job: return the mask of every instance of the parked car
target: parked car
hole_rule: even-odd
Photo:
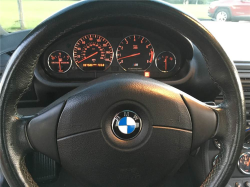
[[[211,2],[211,3],[209,7],[208,12],[209,17],[213,18],[218,21],[233,21],[246,20],[250,20],[250,0],[219,0],[221,1],[217,1]]]

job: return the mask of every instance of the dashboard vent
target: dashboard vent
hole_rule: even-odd
[[[235,61],[235,64],[237,69],[243,86],[245,99],[246,103],[246,106],[250,114],[250,62],[247,62]],[[216,98],[215,101],[216,105],[217,104],[221,103],[223,100],[223,96],[221,92]]]
[[[241,79],[242,85],[243,83],[244,91],[245,89],[250,90],[250,62],[245,62],[235,61],[235,64],[237,69],[239,73],[239,75]],[[246,89],[245,87],[246,85]],[[249,89],[248,87],[249,85]]]
[[[250,78],[241,78],[241,82],[244,84],[245,83],[249,83],[250,82]]]

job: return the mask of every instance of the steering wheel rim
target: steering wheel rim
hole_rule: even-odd
[[[37,186],[28,172],[24,161],[24,157],[30,150],[31,146],[27,136],[26,128],[31,118],[21,116],[17,114],[16,106],[18,101],[29,86],[32,80],[35,67],[39,57],[47,46],[61,36],[80,26],[104,19],[113,18],[116,16],[122,16],[127,17],[136,15],[141,20],[152,20],[163,27],[170,28],[182,34],[191,40],[201,51],[206,61],[209,74],[214,83],[220,88],[224,96],[224,100],[222,104],[214,109],[220,117],[218,120],[216,136],[221,138],[222,143],[222,147],[219,161],[212,170],[202,185],[203,186],[220,186],[225,185],[233,171],[242,147],[244,134],[245,113],[244,96],[237,70],[220,45],[210,33],[197,20],[164,2],[152,1],[154,2],[81,2],[59,12],[48,19],[41,24],[31,32],[13,54],[7,66],[1,81],[1,111],[0,115],[1,123],[1,167],[8,182],[11,186]],[[124,11],[124,7],[131,7],[129,13]],[[105,16],[107,8],[113,12]],[[84,14],[84,21],[79,16]],[[155,11],[159,14],[151,16]],[[96,12],[94,16],[90,13]]]

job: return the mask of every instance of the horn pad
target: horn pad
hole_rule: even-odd
[[[59,121],[57,140],[61,164],[68,171],[83,184],[87,185],[108,186],[147,186],[166,179],[174,174],[186,160],[190,152],[192,140],[192,124],[188,110],[177,89],[154,80],[135,75],[116,75],[94,81],[89,86],[84,88],[76,95],[71,97],[67,102]]]

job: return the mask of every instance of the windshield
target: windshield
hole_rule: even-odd
[[[56,12],[76,2],[77,1],[52,1],[54,0],[48,1],[44,0],[40,1],[34,0],[0,0],[0,23],[3,29],[8,32],[15,32],[24,29],[32,29],[36,27],[37,25],[50,16]]]
[[[32,29],[35,27],[45,19],[54,13],[78,1],[74,0],[70,1],[46,0],[42,1],[34,0],[0,0],[0,14],[1,12],[0,23],[2,28],[8,32],[14,32],[23,29]],[[181,0],[168,0],[167,2],[174,4],[177,7],[181,9],[197,18],[201,20],[207,20],[212,19],[207,15],[209,5],[207,0],[199,0],[197,5],[195,0],[189,2],[185,0],[184,2]]]
[[[233,60],[250,60],[248,53],[250,38],[248,34],[250,30],[250,0],[222,0],[218,1],[210,0],[166,0],[166,2],[170,3],[187,13],[200,20],[214,35],[219,41]],[[44,20],[56,12],[77,2],[77,0],[66,1],[60,0],[0,0],[0,32],[2,28],[5,32],[15,32],[26,29],[33,29]]]

